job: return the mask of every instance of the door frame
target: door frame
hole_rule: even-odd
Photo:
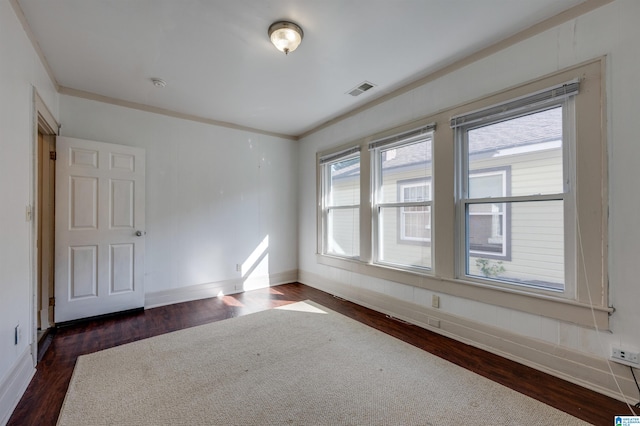
[[[38,170],[39,178],[37,184],[37,188],[35,212],[37,231],[38,250],[36,259],[37,271],[37,296],[36,301],[38,305],[37,314],[37,325],[40,330],[38,334],[38,342],[46,331],[54,325],[52,296],[54,288],[55,228],[55,204],[55,157],[51,158],[51,152],[56,152],[56,139],[54,135],[44,135],[39,125],[38,134]]]
[[[31,221],[31,286],[31,295],[30,299],[31,315],[31,351],[34,367],[36,366],[38,354],[38,335],[37,331],[38,323],[37,317],[38,313],[38,289],[39,285],[38,278],[38,271],[40,267],[38,263],[39,256],[38,239],[38,223],[40,219],[37,214],[38,210],[39,190],[39,172],[40,168],[38,150],[38,133],[42,133],[45,138],[50,137],[55,138],[59,129],[59,125],[57,121],[38,93],[36,88],[33,86],[33,131],[32,148],[31,152],[32,156],[32,178],[31,203],[27,208],[27,220]],[[54,232],[53,228],[50,232]]]

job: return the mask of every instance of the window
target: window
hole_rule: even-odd
[[[572,142],[566,136],[575,134],[572,99],[578,88],[577,83],[566,85],[568,92],[544,102],[522,100],[507,113],[489,108],[486,113],[476,112],[470,123],[464,123],[456,128],[460,148],[460,194],[459,211],[461,233],[464,237],[461,260],[464,275],[473,279],[492,280],[510,284],[564,292],[565,286],[573,280],[571,269],[574,253],[565,251],[565,223],[573,223],[574,219],[568,215],[572,210],[572,190],[574,178],[566,165],[572,154]],[[490,167],[503,169],[503,171],[481,171]],[[506,169],[510,171],[511,179],[507,179]],[[511,216],[508,224],[507,210]]]
[[[471,206],[469,210],[469,250],[472,255],[477,255],[486,258],[492,258],[510,260],[510,225],[509,205],[505,203],[493,203],[482,206],[478,205]],[[510,187],[510,167],[505,167],[497,170],[475,171],[469,173],[469,185],[470,191],[480,197],[503,197],[509,195],[507,191]]]
[[[322,174],[323,237],[322,253],[346,257],[358,257],[360,253],[359,223],[360,219],[360,160],[359,149],[354,148],[349,150],[321,158]]]
[[[415,205],[400,208],[400,219],[399,217],[400,228],[399,232],[400,240],[408,242],[412,241],[427,242],[431,240],[431,210],[430,206]],[[398,186],[399,195],[401,203],[419,203],[431,200],[431,181],[423,180],[415,181],[399,181]]]
[[[372,154],[373,168],[372,190],[374,195],[373,218],[374,228],[373,237],[374,263],[388,264],[398,268],[418,269],[427,269],[432,267],[431,232],[431,215],[432,205],[431,182],[432,156],[432,136],[433,126],[431,125],[371,142],[369,147]]]

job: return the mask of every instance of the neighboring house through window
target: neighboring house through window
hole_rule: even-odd
[[[510,260],[510,247],[509,240],[510,230],[509,205],[505,203],[492,203],[481,205],[472,205],[469,209],[469,250],[471,254],[504,260]],[[510,194],[510,167],[503,167],[491,170],[469,172],[469,185],[471,192],[480,197],[503,197]]]
[[[432,265],[432,251],[429,243],[431,239],[432,205],[431,177],[432,173],[432,140],[433,124],[370,142],[369,149],[374,163],[372,180],[373,204],[373,250],[375,263],[388,264],[400,269],[429,269]]]
[[[400,208],[400,229],[399,233],[401,241],[408,241],[427,242],[431,240],[431,221],[430,206],[406,206]],[[431,180],[422,179],[417,181],[399,181],[398,184],[399,197],[401,202],[406,203],[424,202],[432,199],[431,190]]]
[[[322,245],[322,253],[345,257],[358,257],[360,252],[360,238],[359,234],[360,212],[360,157],[358,148],[354,148],[327,156],[320,159],[322,180],[323,205],[322,224],[324,237]]]

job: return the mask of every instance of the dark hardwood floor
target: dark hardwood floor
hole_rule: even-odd
[[[624,403],[484,351],[455,341],[424,329],[389,318],[385,315],[335,297],[305,285],[295,283],[228,296],[183,303],[76,324],[56,330],[48,348],[37,368],[37,372],[7,425],[55,425],[78,356],[180,329],[248,314],[298,301],[309,299],[479,374],[593,424],[600,425],[612,425],[614,415],[632,415]]]

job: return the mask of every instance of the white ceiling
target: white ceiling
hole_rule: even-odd
[[[17,0],[57,82],[61,86],[121,100],[266,131],[296,136],[479,50],[585,1],[581,0],[89,0]],[[286,56],[270,44],[266,30],[275,20],[292,20],[304,29],[304,40],[297,50]],[[366,80],[377,85],[357,98],[345,93]],[[156,77],[166,80],[166,88],[157,88],[149,80]]]

